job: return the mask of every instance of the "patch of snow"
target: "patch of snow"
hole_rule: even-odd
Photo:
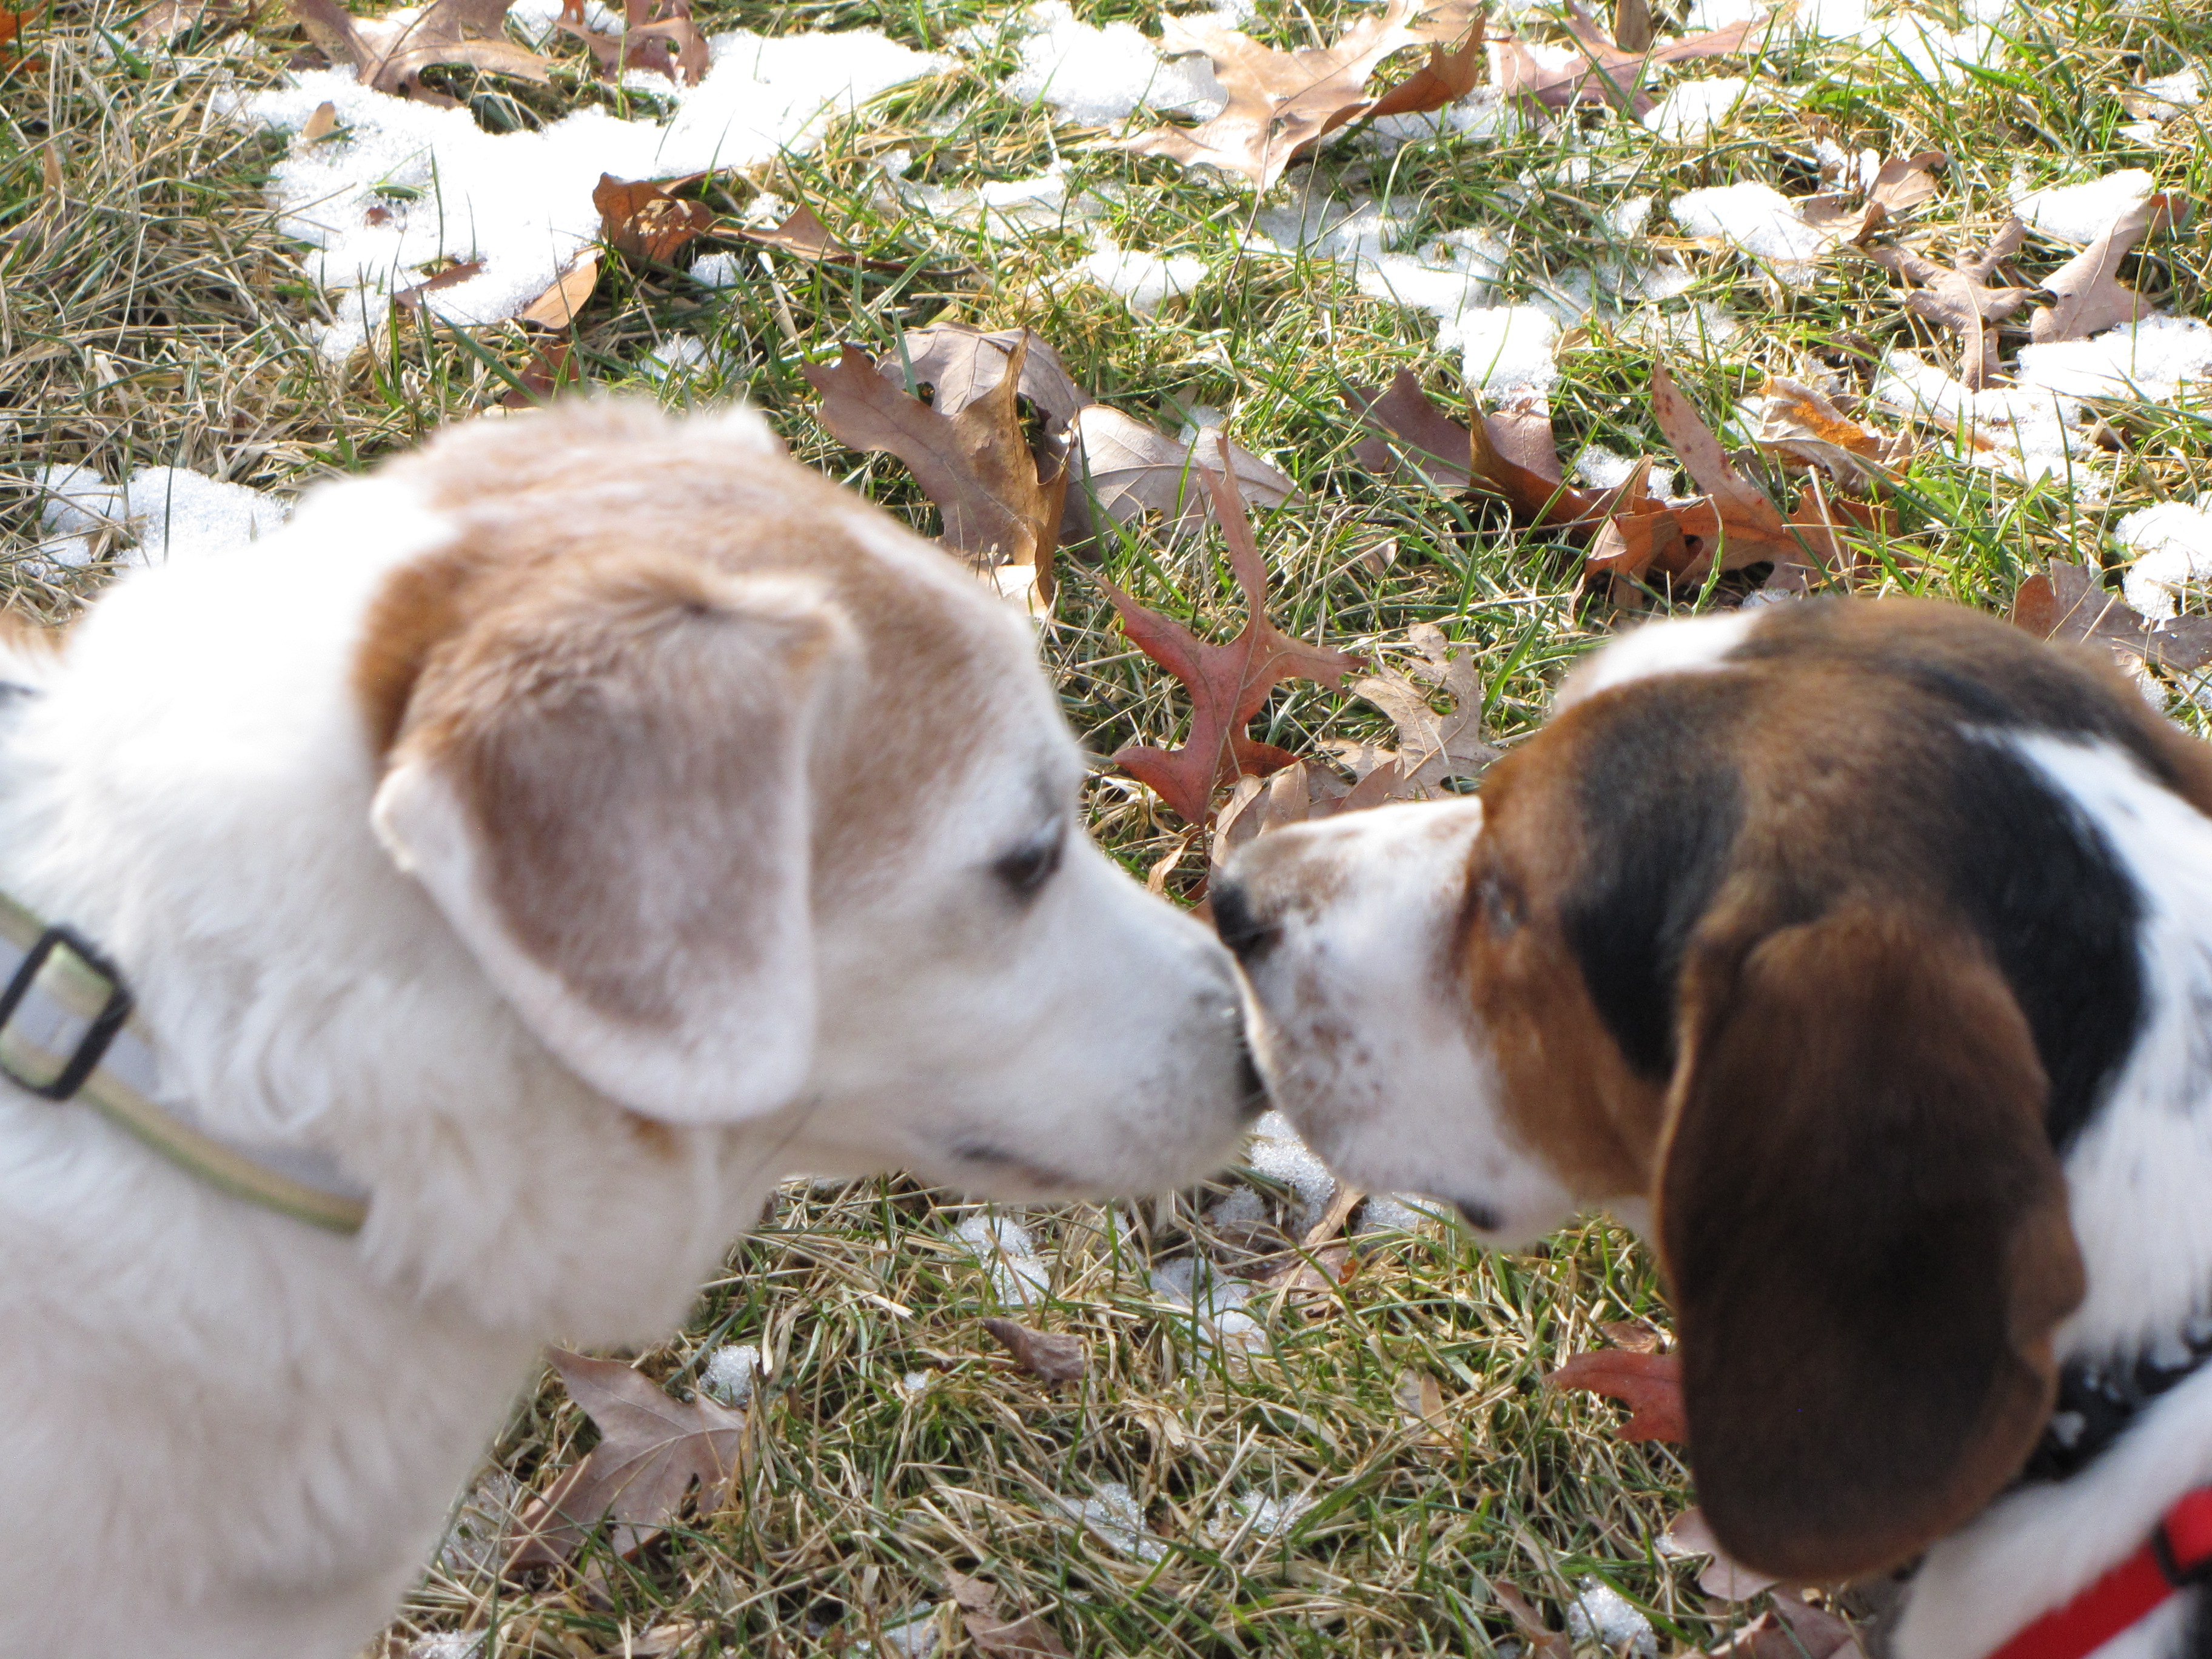
[[[482,262],[477,275],[422,296],[436,316],[462,327],[497,322],[541,293],[599,231],[590,194],[603,172],[627,179],[666,178],[708,168],[750,166],[813,148],[831,120],[890,88],[949,66],[949,58],[914,52],[872,30],[767,38],[739,30],[711,38],[711,68],[698,86],[684,88],[649,76],[672,112],[667,119],[620,119],[600,107],[586,108],[533,131],[486,133],[464,108],[441,109],[359,86],[350,68],[297,72],[280,88],[228,98],[228,112],[247,123],[297,134],[322,102],[333,105],[340,130],[322,142],[297,146],[270,179],[283,229],[314,248],[305,262],[311,276],[332,294],[335,319],[320,337],[325,356],[341,362],[385,323],[390,293],[418,283],[422,270],[443,261]]]
[[[1055,162],[1042,173],[1019,179],[987,182],[979,186],[939,186],[897,180],[896,195],[932,218],[969,227],[1016,234],[1027,230],[1074,228],[1103,216],[1120,191],[1111,185],[1077,189],[1070,181],[1066,162]]]
[[[1069,121],[1103,126],[1120,123],[1143,105],[1160,112],[1209,119],[1226,105],[1226,93],[1204,56],[1162,58],[1159,41],[1124,21],[1096,27],[1078,21],[1066,0],[1047,0],[1010,19],[1010,28],[1029,31],[1018,46],[1018,67],[1005,84],[1006,94],[1021,101],[1043,100]]]
[[[1221,1274],[1210,1261],[1194,1256],[1180,1258],[1152,1269],[1147,1277],[1152,1291],[1162,1300],[1191,1314],[1189,1329],[1201,1354],[1217,1352],[1232,1360],[1268,1346],[1267,1332],[1256,1318],[1243,1310],[1255,1291],[1251,1284]]]
[[[2033,385],[1996,387],[1976,392],[1909,350],[1893,350],[1884,356],[1871,391],[1875,403],[1948,427],[1971,448],[1971,459],[2030,481],[2045,477],[2066,479],[2083,502],[2102,501],[2109,486],[2109,476],[2089,460],[2093,447],[2076,425],[2081,408],[2077,399]]]
[[[555,32],[555,27],[564,9],[562,0],[514,0],[507,14],[508,21],[531,46],[542,48]],[[620,34],[624,27],[623,14],[602,3],[602,0],[585,0],[582,20],[586,27],[603,33]]]
[[[953,1230],[953,1235],[987,1270],[995,1299],[1003,1306],[1030,1306],[1049,1294],[1050,1267],[1038,1256],[1033,1239],[1026,1230],[1008,1218],[979,1214],[963,1220]]]
[[[1382,1231],[1417,1232],[1449,1218],[1449,1210],[1438,1202],[1415,1193],[1372,1195],[1361,1206],[1353,1231],[1362,1234]]]
[[[41,510],[41,526],[67,545],[45,553],[60,562],[82,563],[89,557],[92,533],[112,526],[137,538],[125,562],[148,565],[217,552],[252,541],[280,526],[289,514],[289,502],[248,487],[213,478],[189,468],[142,468],[122,487],[108,483],[94,469],[76,465],[41,468],[35,482],[46,498]]]
[[[1553,317],[1534,306],[1510,306],[1470,310],[1462,314],[1457,329],[1462,344],[1462,380],[1471,392],[1479,388],[1499,398],[1517,393],[1545,394],[1559,376],[1553,352],[1560,330]]]
[[[1644,233],[1656,200],[1650,194],[1626,198],[1596,215],[1598,223],[1608,235],[1623,241],[1637,239]]]
[[[1311,1495],[1297,1495],[1285,1498],[1258,1494],[1247,1494],[1236,1500],[1238,1527],[1249,1528],[1249,1536],[1273,1540],[1288,1534],[1316,1504]]]
[[[1161,255],[1122,248],[1102,236],[1094,252],[1081,261],[1078,268],[1089,281],[1121,296],[1133,313],[1150,316],[1170,295],[1188,295],[1205,273],[1205,262],[1194,257]]]
[[[2123,592],[2130,605],[2153,620],[2168,620],[2179,615],[2179,592],[2186,586],[2212,582],[2212,513],[2206,510],[2212,500],[2201,499],[2195,507],[2169,500],[2125,515],[2112,530],[2116,539],[2140,554],[2123,577]]]
[[[706,1393],[732,1408],[743,1408],[751,1401],[763,1366],[761,1348],[753,1344],[726,1344],[714,1350],[702,1372],[702,1389]]]
[[[1766,183],[1747,182],[1687,191],[1674,199],[1668,210],[1678,226],[1693,236],[1717,238],[1770,264],[1786,280],[1804,281],[1811,267],[1833,244],[1831,236],[1804,223],[1791,201]]]
[[[486,1632],[461,1633],[434,1633],[420,1637],[405,1649],[406,1659],[478,1659],[485,1647]]]
[[[1168,1553],[1168,1544],[1146,1528],[1143,1512],[1127,1485],[1114,1480],[1097,1483],[1091,1498],[1077,1501],[1055,1496],[1051,1499],[1069,1516],[1116,1553],[1152,1564],[1163,1559]]]
[[[472,1574],[495,1566],[505,1559],[512,1547],[510,1534],[517,1513],[527,1495],[524,1488],[504,1469],[492,1468],[477,1479],[453,1516],[436,1556],[439,1567],[452,1575]]]
[[[727,361],[693,334],[671,333],[638,365],[641,372],[656,381],[687,380],[720,372],[728,368]]]
[[[732,251],[718,251],[703,255],[694,261],[686,272],[691,280],[708,288],[723,289],[736,286],[748,274],[739,262],[742,256]]]
[[[2040,388],[2064,398],[2133,398],[2168,404],[2180,396],[2184,385],[2212,380],[2212,326],[2198,319],[2154,315],[2082,340],[2032,343],[2021,348],[2015,377],[2021,386]]]
[[[1577,1642],[1596,1642],[1613,1653],[1620,1653],[1624,1647],[1638,1659],[1657,1659],[1657,1634],[1645,1616],[1609,1587],[1593,1577],[1583,1578],[1580,1593],[1566,1610],[1567,1634]]]
[[[1294,1237],[1300,1237],[1319,1220],[1335,1196],[1336,1180],[1280,1112],[1272,1110],[1263,1115],[1254,1127],[1243,1161],[1249,1168],[1292,1190],[1297,1200],[1297,1208],[1285,1222],[1285,1228]]]
[[[895,1625],[885,1625],[882,1630],[879,1650],[884,1659],[931,1659],[941,1644],[941,1626],[935,1606],[923,1606]]]
[[[2094,240],[2122,214],[2152,194],[2155,182],[2151,173],[2142,169],[2124,169],[2085,183],[2014,192],[2013,211],[2030,226],[2058,240],[2083,244]]]
[[[2163,121],[2204,103],[2207,88],[2202,73],[2192,64],[2177,72],[2144,81],[2136,89],[2136,98],[2144,105],[2153,106],[2154,118]]]
[[[1644,125],[1660,137],[1682,142],[1703,138],[1728,118],[1752,89],[1750,82],[1738,76],[1679,82],[1644,118]]]

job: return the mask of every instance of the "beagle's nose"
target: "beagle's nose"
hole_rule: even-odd
[[[1240,882],[1224,878],[1217,881],[1210,890],[1211,908],[1218,938],[1241,962],[1248,963],[1278,938],[1277,927],[1258,916],[1252,906],[1248,890]]]

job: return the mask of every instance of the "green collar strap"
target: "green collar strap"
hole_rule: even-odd
[[[21,1088],[49,1101],[87,1103],[183,1170],[234,1196],[338,1233],[357,1233],[367,1216],[368,1194],[345,1179],[329,1158],[295,1148],[246,1145],[210,1130],[187,1106],[157,1103],[158,1067],[152,1042],[131,1013],[131,995],[118,971],[70,929],[49,923],[3,894],[0,896],[0,1074]]]

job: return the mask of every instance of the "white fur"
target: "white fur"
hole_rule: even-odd
[[[1041,769],[1072,816],[1080,757],[1018,625],[985,696],[995,723],[944,738],[977,753],[918,842],[884,861],[877,886],[813,915],[819,1037],[795,1086],[743,1126],[640,1130],[640,1122],[563,1066],[369,826],[379,762],[346,682],[365,607],[385,574],[448,538],[451,527],[400,483],[372,479],[311,496],[286,530],[251,547],[124,578],[79,626],[63,665],[22,664],[47,690],[0,717],[0,886],[105,945],[130,976],[162,1059],[164,1089],[228,1135],[319,1149],[374,1194],[365,1231],[341,1238],[223,1195],[162,1161],[87,1109],[0,1094],[0,1659],[344,1659],[386,1620],[544,1343],[643,1343],[664,1335],[781,1176],[907,1166],[1006,1194],[1155,1188],[1196,1176],[1229,1149],[1238,1117],[1234,993],[1225,958],[1204,931],[1127,881],[1077,831],[1066,868],[1026,913],[999,902],[979,861],[1038,818]],[[940,556],[872,520],[907,567],[995,606]]]
[[[1700,617],[1648,623],[1625,634],[1580,662],[1562,684],[1553,704],[1557,713],[1605,691],[1640,680],[1674,673],[1711,672],[1725,666],[1724,659],[1741,644],[1759,619],[1757,612],[1739,610]]]
[[[1290,828],[1258,840],[1232,866],[1232,877],[1264,895],[1297,892],[1291,904],[1262,899],[1282,938],[1247,964],[1252,988],[1247,1022],[1272,1095],[1334,1170],[1368,1190],[1423,1192],[1454,1203],[1486,1242],[1508,1246],[1534,1242],[1570,1218],[1573,1199],[1544,1162],[1514,1133],[1496,1106],[1495,1065],[1467,1015],[1463,989],[1448,969],[1449,933],[1458,909],[1470,850],[1482,824],[1481,803],[1472,799],[1443,805],[1404,804]]]

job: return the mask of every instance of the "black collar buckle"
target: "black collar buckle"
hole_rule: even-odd
[[[0,1074],[32,1093],[56,1102],[70,1099],[92,1073],[131,1012],[132,998],[118,970],[93,946],[69,927],[48,926],[17,967],[0,996]],[[51,963],[73,971],[73,977],[91,980],[106,988],[102,1005],[84,1024],[70,1054],[58,1065],[27,1072],[21,1062],[25,1048],[31,1048],[45,1060],[51,1051],[38,1036],[21,1032],[21,1043],[10,1043],[11,1030],[34,987]],[[46,999],[58,1006],[68,1007],[49,990]]]

